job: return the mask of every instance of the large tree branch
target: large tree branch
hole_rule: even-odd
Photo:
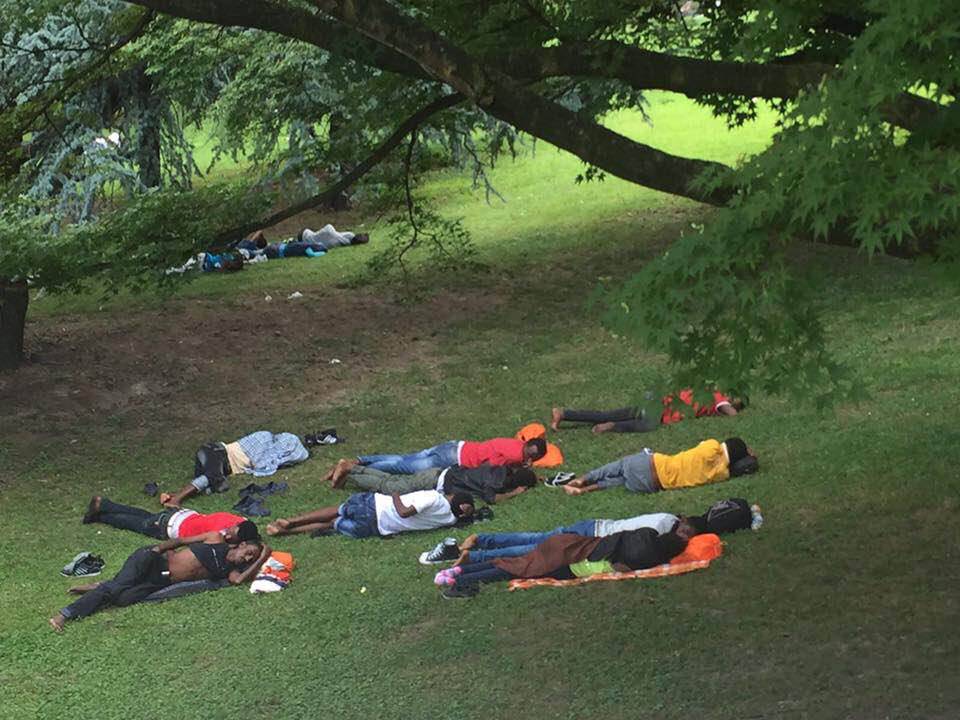
[[[454,93],[439,97],[410,116],[405,120],[361,162],[339,180],[321,192],[269,215],[222,232],[216,240],[215,245],[226,244],[255,230],[273,225],[307,210],[330,202],[384,160],[403,140],[406,136],[416,131],[419,126],[432,116],[465,100],[462,95]]]
[[[695,97],[711,93],[730,94],[771,99],[793,97],[805,88],[815,84],[833,70],[832,66],[820,63],[808,63],[797,65],[783,65],[705,60],[649,51],[612,41],[598,41],[576,46],[562,45],[531,50],[523,49],[505,52],[497,66],[513,77],[539,79],[558,76],[599,77],[622,80],[636,89],[649,90],[658,89],[672,91]]]
[[[224,26],[233,26],[263,30],[306,42],[340,57],[393,73],[420,78],[429,77],[422,69],[408,58],[372,41],[353,29],[297,7],[283,5],[265,0],[127,0],[132,3],[181,18]]]
[[[836,69],[823,62],[761,63],[729,62],[677,56],[644,50],[613,41],[594,42],[509,51],[480,59],[485,66],[496,69],[518,81],[532,81],[564,76],[599,77],[620,80],[639,90],[659,89],[682,93],[694,98],[713,93],[772,99],[789,98],[814,85]],[[304,41],[344,58],[383,70],[421,79],[431,76],[421,64],[345,22],[336,22],[298,8],[280,6],[265,0],[129,0],[134,3],[183,18],[222,25],[256,28]],[[934,117],[939,110],[937,103],[906,93],[883,107],[889,122],[909,129]]]
[[[585,161],[626,180],[651,188],[713,204],[724,204],[729,196],[727,190],[706,193],[692,187],[692,181],[706,170],[726,170],[721,164],[671,155],[620,135],[549,100],[522,86],[494,68],[488,67],[426,26],[402,15],[383,0],[311,0],[315,6],[370,38],[414,60],[429,73],[471,99],[484,110],[519,129],[573,153]]]

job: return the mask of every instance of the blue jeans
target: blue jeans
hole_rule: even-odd
[[[595,537],[596,520],[584,520],[565,527],[558,527],[551,531],[543,532],[500,533],[478,535],[477,542],[473,549],[469,550],[469,559],[471,563],[479,563],[502,557],[513,557],[523,555],[532,550],[540,543],[554,535],[564,533],[580,535],[586,537]]]
[[[392,474],[412,474],[433,468],[443,468],[457,464],[458,447],[459,441],[449,441],[421,451],[404,455],[390,454],[359,456],[358,460],[359,464]]]
[[[355,539],[380,536],[376,514],[374,493],[358,493],[352,495],[338,508],[338,517],[334,523],[334,530],[339,533]]]

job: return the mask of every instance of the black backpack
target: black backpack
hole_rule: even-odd
[[[707,532],[719,534],[733,532],[738,530],[750,528],[752,523],[752,514],[751,509],[747,501],[741,498],[733,498],[720,501],[712,505],[704,515]]]

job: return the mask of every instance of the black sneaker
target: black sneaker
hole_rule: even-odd
[[[546,486],[555,488],[560,487],[568,483],[576,477],[575,473],[569,472],[558,472],[553,477],[546,479],[544,483]]]
[[[81,552],[69,563],[61,570],[61,574],[66,577],[89,577],[98,575],[101,573],[105,563],[102,558],[89,552]]]
[[[460,557],[460,551],[456,538],[449,537],[437,544],[433,550],[421,553],[419,557],[419,562],[424,565],[437,564],[454,561]]]
[[[466,585],[456,585],[444,588],[441,592],[441,597],[445,599],[467,599],[472,598],[478,595],[480,591],[478,584],[468,584]]]
[[[329,428],[324,430],[305,435],[303,439],[305,445],[309,447],[319,445],[331,445],[344,442],[344,440],[338,436],[335,428]]]

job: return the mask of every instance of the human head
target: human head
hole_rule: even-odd
[[[507,466],[506,488],[510,489],[522,486],[529,488],[535,487],[537,480],[536,474],[531,470],[524,466]]]
[[[736,477],[757,472],[759,465],[755,453],[741,438],[730,438],[724,441],[729,461],[729,471],[731,476]]]
[[[257,526],[251,520],[245,520],[240,523],[224,530],[223,535],[225,542],[232,544],[236,544],[246,541],[254,541],[259,540],[259,532]]]
[[[724,441],[730,466],[734,465],[737,461],[752,454],[744,441],[738,437],[729,438]]]
[[[475,501],[471,494],[464,492],[456,492],[450,499],[451,511],[456,518],[469,517],[473,515],[475,510]]]
[[[250,240],[254,241],[255,245],[258,249],[264,249],[267,245],[267,241],[265,236],[262,230],[258,230],[250,236]]]
[[[525,462],[533,462],[540,459],[546,454],[547,446],[546,440],[541,437],[529,439],[523,446],[523,458]]]
[[[684,539],[687,540],[705,531],[700,529],[701,525],[693,518],[686,516],[680,516],[679,520],[670,532],[671,532]]]
[[[229,549],[227,553],[227,560],[231,565],[240,566],[248,565],[258,558],[262,550],[262,545],[258,542],[251,542],[247,541]]]
[[[664,557],[671,559],[684,551],[688,543],[688,538],[680,536],[675,529],[669,533],[658,535],[655,541],[659,544]]]
[[[749,397],[745,394],[740,394],[740,395],[732,397],[731,404],[737,412],[741,412],[749,406]]]
[[[365,244],[369,242],[369,235],[366,233],[356,233],[353,237],[350,244]]]

